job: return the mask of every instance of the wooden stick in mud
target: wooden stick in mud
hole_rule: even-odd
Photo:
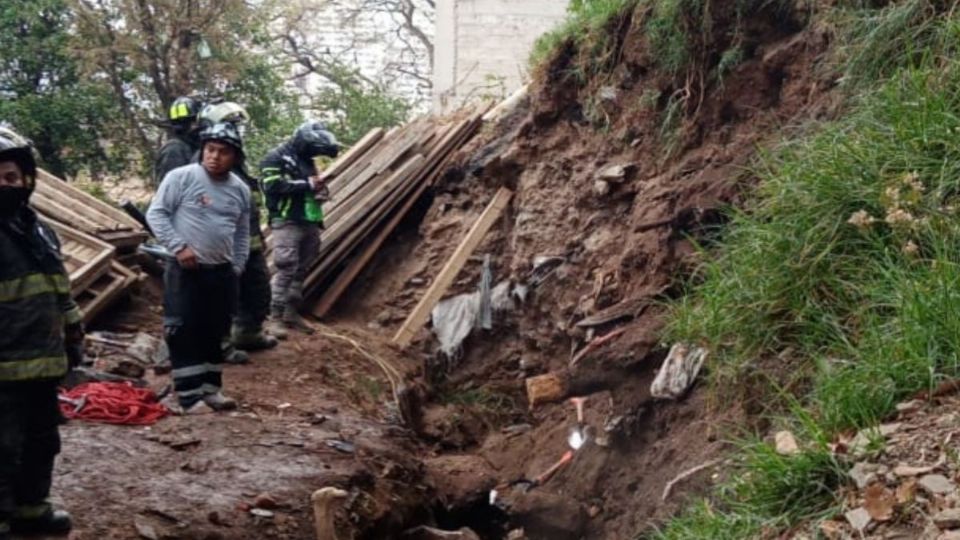
[[[426,324],[435,305],[450,286],[471,254],[479,245],[487,233],[506,208],[513,194],[509,189],[502,187],[497,193],[480,216],[475,222],[446,264],[439,272],[431,286],[411,313],[393,338],[394,343],[402,347],[409,345],[419,330]]]
[[[666,501],[668,499],[673,488],[676,484],[692,476],[705,469],[718,465],[723,460],[715,459],[696,466],[683,472],[666,484],[662,494],[662,501]]]
[[[331,487],[326,487],[314,492],[311,497],[312,507],[313,505],[316,536],[316,540],[341,540],[337,534],[335,522],[336,506],[350,495],[345,491]]]

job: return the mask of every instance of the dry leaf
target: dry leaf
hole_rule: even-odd
[[[839,540],[845,536],[846,527],[843,523],[832,520],[828,520],[820,523],[819,528],[822,535],[829,540]]]
[[[896,499],[897,503],[902,505],[913,501],[914,500],[917,488],[917,482],[915,478],[910,478],[898,486],[896,490]]]
[[[892,469],[894,474],[900,477],[908,477],[925,475],[933,471],[936,468],[932,466],[912,466],[901,464]]]
[[[896,502],[893,493],[883,485],[879,483],[875,483],[867,488],[864,494],[865,499],[864,506],[872,518],[877,521],[888,521],[893,517],[893,513]]]

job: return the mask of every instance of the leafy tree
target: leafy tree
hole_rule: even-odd
[[[0,3],[0,88],[0,119],[8,122],[34,142],[44,166],[58,176],[72,175],[84,168],[96,173],[118,164],[110,159],[100,137],[116,112],[106,88],[98,81],[81,77],[75,60],[69,53],[69,29],[73,20],[64,0],[23,0]]]

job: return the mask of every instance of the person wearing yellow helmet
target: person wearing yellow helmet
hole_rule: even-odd
[[[152,183],[154,189],[158,188],[165,176],[174,169],[191,163],[195,154],[199,149],[199,141],[198,137],[200,129],[196,120],[203,106],[200,102],[190,97],[183,96],[178,98],[172,103],[167,112],[167,120],[166,124],[169,130],[168,138],[158,152],[154,165],[154,171]]]

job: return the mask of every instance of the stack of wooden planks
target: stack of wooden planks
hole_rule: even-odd
[[[139,223],[121,210],[55,177],[41,169],[38,173],[35,191],[31,198],[31,205],[37,210],[51,219],[87,234],[98,238],[122,250],[134,249],[144,241],[148,236]]]
[[[386,131],[379,129],[372,130],[325,170],[329,176],[330,200],[324,204],[325,222],[320,255],[312,265],[304,284],[305,297],[315,299],[311,312],[319,318],[326,315],[424,193],[443,173],[456,153],[480,128],[484,111],[478,108],[452,119],[423,117],[401,127]],[[273,246],[268,238],[268,250]]]
[[[35,191],[31,198],[31,205],[58,235],[65,266],[71,282],[71,294],[84,312],[84,321],[89,322],[111,304],[123,296],[140,277],[138,273],[118,262],[116,257],[119,251],[131,251],[148,237],[139,224],[122,211],[63,181],[40,169]]]

